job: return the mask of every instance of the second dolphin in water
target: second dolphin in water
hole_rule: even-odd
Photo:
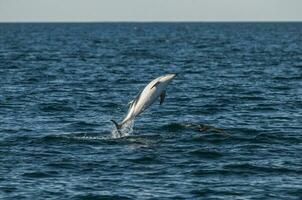
[[[136,98],[129,103],[129,108],[128,112],[126,116],[122,121],[121,123],[117,123],[116,121],[112,120],[111,120],[115,125],[119,133],[124,124],[131,120],[132,120],[146,109],[152,104],[155,102],[158,97],[160,97],[160,104],[162,104],[164,100],[167,86],[176,75],[177,74],[166,74],[168,75],[161,76],[153,80],[138,94]]]

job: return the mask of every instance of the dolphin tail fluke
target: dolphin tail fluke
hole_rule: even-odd
[[[115,120],[111,120],[114,124],[115,125],[117,130],[118,130],[119,133],[121,128],[122,128],[122,124],[118,124]]]

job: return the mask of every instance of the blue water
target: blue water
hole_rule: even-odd
[[[97,24],[0,24],[0,199],[262,199],[302,199],[302,23],[109,23]],[[157,101],[135,120],[133,130],[128,137],[112,138],[113,125],[109,119],[121,121],[127,111],[127,104],[150,80],[166,73],[179,73],[168,87],[165,101],[161,107]],[[196,128],[204,125],[216,127],[208,130]],[[218,129],[228,134],[217,134]]]

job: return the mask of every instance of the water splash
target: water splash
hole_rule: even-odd
[[[111,137],[115,139],[115,138],[119,138],[127,136],[132,135],[133,132],[134,120],[131,120],[129,121],[123,125],[121,129],[118,132],[116,128],[117,127],[113,127],[111,133]]]
[[[73,139],[82,140],[92,141],[93,140],[97,141],[100,140],[105,140],[109,138],[105,136],[75,136],[77,137],[72,137]]]

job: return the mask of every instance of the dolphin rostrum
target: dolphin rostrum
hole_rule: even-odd
[[[162,104],[164,100],[167,86],[176,75],[177,74],[166,74],[168,75],[161,76],[153,80],[139,93],[135,99],[130,102],[129,103],[129,107],[128,112],[126,116],[120,124],[113,120],[111,120],[115,125],[119,133],[124,124],[133,119],[154,103],[157,98],[160,97],[160,104]]]

